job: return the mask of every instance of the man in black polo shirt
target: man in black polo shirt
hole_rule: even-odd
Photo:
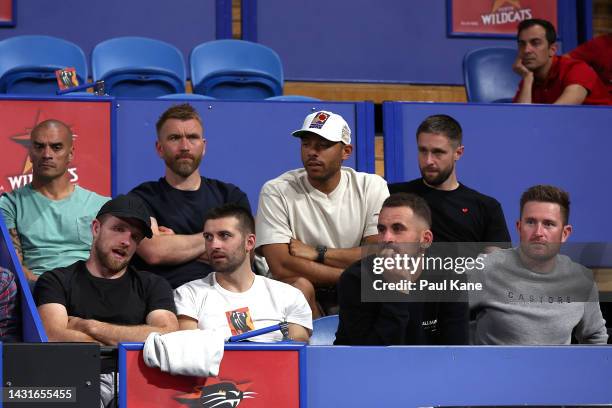
[[[418,149],[418,162],[422,177],[411,181],[389,185],[390,193],[403,192],[414,193],[424,198],[431,209],[433,222],[431,226],[435,242],[490,243],[503,243],[511,241],[500,203],[493,198],[480,193],[458,182],[456,172],[456,161],[460,159],[464,152],[461,125],[449,115],[433,115],[426,118],[420,125],[416,133]]]
[[[250,207],[246,194],[234,185],[201,176],[199,170],[200,163],[205,153],[206,141],[203,135],[202,119],[196,110],[189,103],[171,107],[163,113],[156,124],[157,134],[156,149],[159,156],[166,163],[165,176],[156,181],[146,182],[133,189],[131,193],[140,196],[150,208],[153,238],[143,240],[139,246],[134,262],[134,267],[152,272],[164,277],[175,288],[193,280],[202,278],[212,271],[205,254],[205,246],[202,230],[203,221],[209,210],[227,203],[237,204],[250,211]]]
[[[342,272],[338,285],[339,303],[339,325],[334,344],[345,345],[457,345],[468,343],[468,314],[467,291],[450,291],[445,289],[433,290],[420,289],[421,281],[436,282],[453,279],[465,281],[453,270],[448,273],[421,265],[411,270],[384,266],[384,273],[377,269],[396,256],[408,255],[416,260],[426,255],[424,248],[430,247],[433,237],[431,230],[431,212],[425,201],[415,194],[400,193],[389,196],[384,202],[378,218],[378,245],[375,254],[365,257]],[[407,280],[411,282],[412,288],[406,285]]]

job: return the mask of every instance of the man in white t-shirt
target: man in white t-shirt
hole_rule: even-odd
[[[254,220],[249,211],[235,204],[227,204],[209,211],[204,222],[204,236],[206,253],[215,272],[211,273],[204,278],[192,281],[177,288],[174,295],[180,330],[201,329],[210,329],[221,330],[226,337],[269,326],[282,322],[288,322],[289,339],[307,342],[312,331],[312,313],[302,293],[290,285],[254,274],[251,269],[250,254],[255,245],[255,229]],[[253,341],[266,342],[283,340],[282,335],[278,330],[270,333],[254,337]]]
[[[361,244],[376,240],[378,214],[383,202],[389,194],[385,181],[376,175],[359,172],[341,165],[352,153],[351,132],[347,123],[340,115],[320,110],[307,116],[301,128],[292,134],[301,139],[301,156],[304,168],[289,171],[265,184],[260,193],[256,225],[258,234],[257,248],[265,257],[273,277],[301,289],[308,301],[315,317],[319,315],[317,300],[325,290],[331,288],[332,299],[327,299],[323,307],[329,313],[337,303],[334,288],[343,270],[361,258]]]

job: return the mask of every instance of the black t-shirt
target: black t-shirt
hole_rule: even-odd
[[[434,242],[464,242],[509,243],[511,240],[500,203],[493,198],[480,193],[461,184],[457,189],[450,191],[437,190],[426,185],[421,178],[408,182],[389,184],[390,194],[401,192],[413,193],[422,197],[428,204],[432,213],[432,230],[434,237]]]
[[[370,272],[373,257],[368,257],[352,265],[343,272],[338,283],[339,315],[339,325],[334,344],[341,345],[463,345],[469,342],[468,322],[469,318],[467,298],[465,293],[458,294],[455,301],[440,302],[431,300],[423,302],[414,300],[402,302],[361,302],[361,295],[365,289],[362,283],[362,261]],[[367,273],[368,285],[374,278],[373,274]]]
[[[84,261],[78,261],[68,267],[60,268],[47,272],[40,276],[36,283],[34,294],[37,306],[50,303],[58,303],[65,306],[69,315],[87,319],[93,319],[113,324],[128,325],[134,325],[145,324],[147,315],[154,310],[162,309],[176,313],[172,290],[165,280],[151,273],[138,271],[128,266],[124,275],[116,279],[106,279],[93,276],[87,269]]]
[[[157,221],[158,225],[170,228],[177,234],[194,234],[202,232],[204,219],[209,210],[227,203],[235,203],[251,211],[247,195],[234,185],[216,180],[202,177],[200,188],[195,191],[185,191],[176,189],[170,186],[164,178],[160,178],[158,182],[146,182],[133,189],[130,193],[137,195],[145,201],[149,208],[151,214]],[[195,260],[176,265],[149,265],[136,254],[132,261],[132,265],[138,269],[152,272],[161,276],[168,280],[172,288],[176,288],[187,282],[205,277],[213,269],[208,265]]]

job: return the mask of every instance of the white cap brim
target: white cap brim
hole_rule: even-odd
[[[311,128],[309,129],[302,129],[292,132],[292,135],[296,137],[300,137],[305,136],[309,134],[315,134],[327,140],[334,142],[342,142],[341,138],[331,139],[327,133],[329,133],[330,132],[325,132],[321,129]]]

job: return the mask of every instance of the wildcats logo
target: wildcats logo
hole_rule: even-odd
[[[0,100],[0,152],[2,152],[2,160],[0,166],[0,193],[9,192],[30,183],[32,175],[32,163],[29,156],[30,140],[30,132],[34,127],[48,119],[57,119],[68,125],[73,131],[73,139],[76,153],[70,165],[68,177],[72,183],[78,182],[81,187],[107,196],[111,194],[111,133],[110,118],[113,104],[109,101],[100,101],[89,98],[85,101],[59,100],[48,101],[42,100]]]
[[[30,146],[30,132],[35,126],[49,118],[44,118],[40,109],[36,111],[32,126],[26,126],[23,132],[9,136],[10,140],[23,147],[25,151],[21,173],[22,174],[10,175],[6,176],[10,186],[10,191],[24,186],[32,181],[32,163],[28,153],[27,152]],[[77,167],[67,169],[70,175],[70,181],[74,183],[78,181]],[[6,191],[4,185],[0,184],[0,193]],[[73,133],[73,140],[76,141],[77,135]],[[69,123],[68,127],[72,127]]]
[[[452,17],[451,18],[452,23],[450,29],[452,33],[459,35],[467,34],[515,36],[518,23],[522,21],[533,18],[541,18],[556,24],[557,18],[557,0],[450,0]]]
[[[223,381],[218,383],[209,385],[195,387],[195,392],[190,394],[184,394],[176,396],[175,400],[191,408],[236,408],[245,399],[250,399],[255,398],[256,392],[247,391],[251,383],[236,384],[230,381]]]
[[[522,8],[519,0],[495,0],[492,7],[490,14],[484,14],[480,16],[484,25],[498,25],[510,23],[517,23],[523,20],[532,18],[533,14],[531,8]]]

